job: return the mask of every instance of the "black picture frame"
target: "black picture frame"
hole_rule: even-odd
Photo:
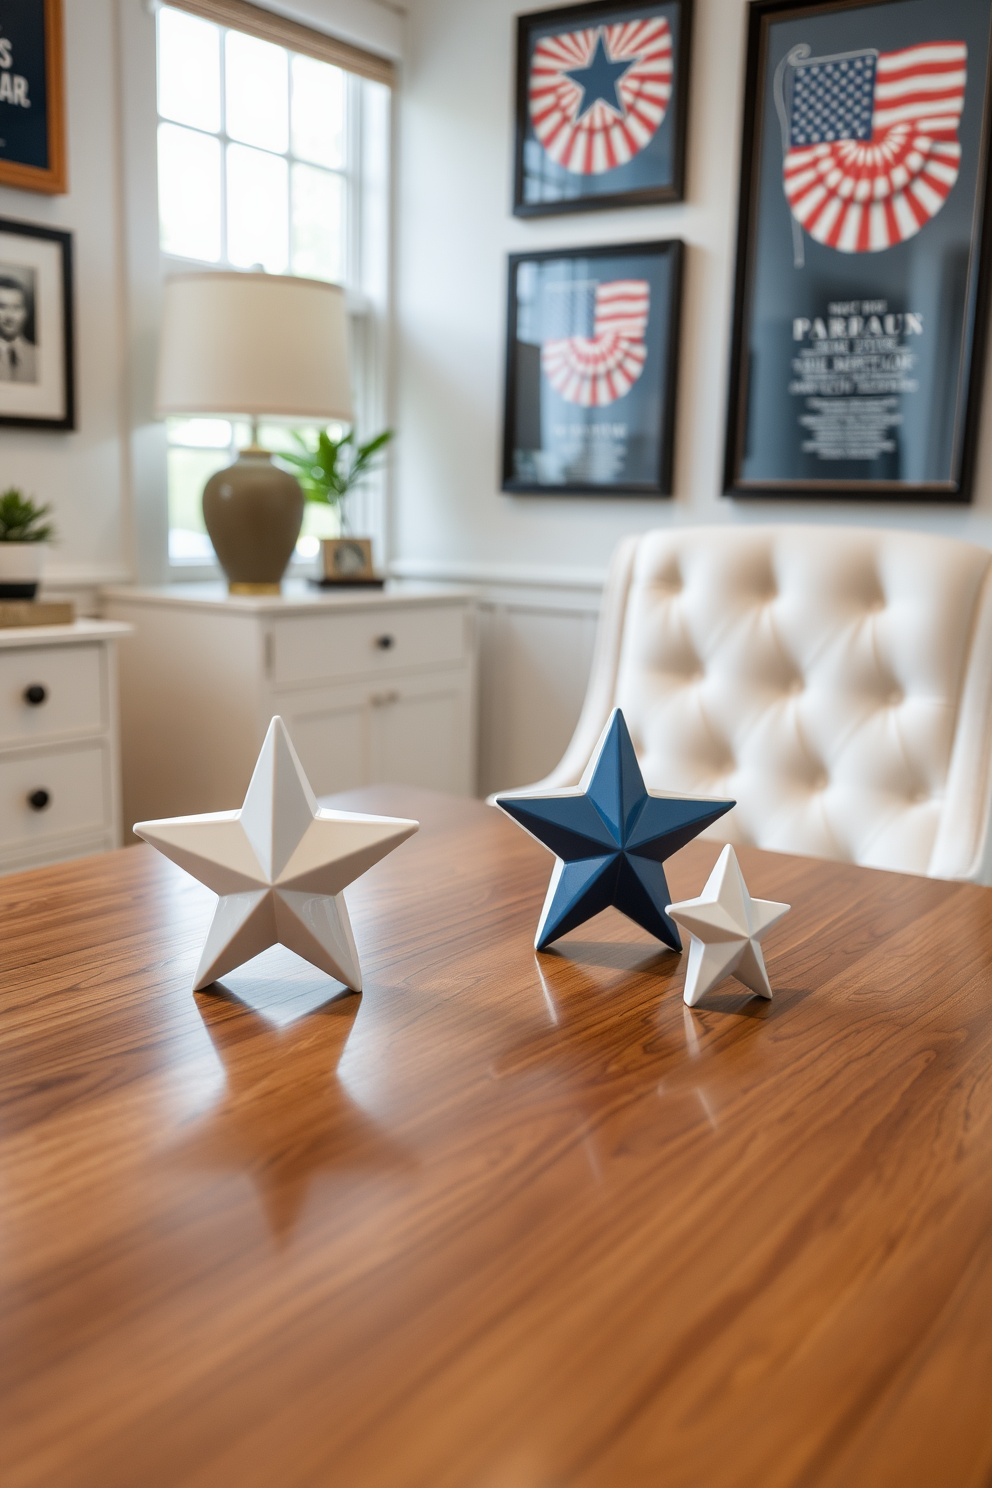
[[[723,492],[738,499],[786,498],[963,504],[971,498],[980,410],[989,293],[992,204],[988,187],[992,29],[989,7],[954,0],[926,9],[907,0],[752,0],[749,16],[732,340]],[[841,63],[865,70],[849,82],[840,76]],[[925,91],[912,87],[924,68],[933,74]],[[843,104],[819,102],[824,90]]]
[[[66,231],[0,218],[0,425],[69,432],[75,428],[75,403],[72,234]]]
[[[509,256],[502,490],[512,494],[669,497],[672,493],[678,356],[684,253],[682,240],[672,239],[517,253]]]
[[[621,0],[595,0],[589,3],[517,16],[516,88],[513,214],[523,218],[683,200],[693,0],[664,0],[640,5]],[[604,101],[598,116],[581,108],[587,93],[564,93],[564,108],[577,111],[569,124],[557,130],[558,112],[545,110],[539,128],[549,130],[544,145],[538,137],[530,107],[531,66],[537,44],[595,29],[596,40],[567,42],[564,51],[575,51],[577,68],[583,65],[579,52],[593,44],[592,58],[597,57],[601,38],[606,62],[613,62],[602,28],[619,25],[629,19],[641,19],[652,28],[639,55],[634,50],[638,35],[625,38],[620,59],[635,58],[629,70],[640,86],[629,92],[616,91],[622,76],[602,77],[623,109],[623,116],[610,114]],[[658,47],[671,66],[671,93],[667,101],[657,96]],[[582,168],[572,169],[553,157],[564,153],[577,162],[584,139],[590,148]],[[617,160],[617,152],[633,151],[628,161]],[[664,116],[656,125],[653,116],[663,106]]]

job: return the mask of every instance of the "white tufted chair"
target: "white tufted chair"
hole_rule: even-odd
[[[613,706],[622,706],[648,787],[667,792],[734,797],[739,805],[705,834],[721,840],[943,878],[992,881],[989,823],[992,798],[992,552],[963,542],[904,531],[784,526],[663,529],[622,541],[611,562],[587,696],[573,739],[555,771],[527,791],[577,784]]]

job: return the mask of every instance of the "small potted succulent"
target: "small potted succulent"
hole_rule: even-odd
[[[321,541],[323,583],[382,583],[373,575],[371,539],[351,537],[347,529],[347,496],[372,472],[376,460],[392,437],[392,430],[385,430],[363,444],[356,444],[354,428],[337,441],[324,430],[319,432],[315,443],[311,437],[293,431],[298,451],[280,453],[278,458],[291,467],[299,482],[306,500],[326,504],[334,510],[338,518],[339,538]]]
[[[49,520],[51,505],[38,505],[16,487],[9,487],[0,496],[0,599],[34,599],[40,580],[46,545],[54,535],[53,525]]]

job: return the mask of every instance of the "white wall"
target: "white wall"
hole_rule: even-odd
[[[40,500],[52,503],[60,541],[49,557],[50,588],[62,590],[126,577],[130,564],[130,537],[126,505],[126,450],[121,439],[121,382],[120,224],[117,173],[116,54],[113,0],[73,0],[65,6],[69,195],[57,196],[0,188],[0,216],[72,231],[74,236],[77,430],[65,433],[0,428],[0,486],[20,485]]]
[[[521,783],[520,760],[550,769],[581,701],[581,686],[529,709],[498,643],[499,615],[518,610],[505,585],[532,582],[545,605],[554,605],[554,585],[591,585],[621,534],[670,523],[786,520],[912,526],[992,544],[992,376],[987,377],[974,506],[966,509],[813,502],[733,502],[720,496],[731,316],[746,15],[746,0],[695,0],[686,203],[525,220],[512,217],[513,76],[515,0],[410,0],[401,107],[398,282],[397,467],[393,541],[398,573],[483,580],[487,597],[488,659],[483,676],[484,718],[517,718],[524,733],[482,755],[482,787],[489,789]],[[673,500],[506,496],[499,491],[506,299],[506,254],[511,251],[656,238],[681,237],[688,245],[681,346]],[[539,672],[550,641],[537,627],[521,678]],[[516,621],[512,642],[518,660],[526,649],[527,621]],[[575,653],[587,657],[587,626],[575,624]]]

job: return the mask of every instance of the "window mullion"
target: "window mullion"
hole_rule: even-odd
[[[360,194],[362,138],[361,80],[349,73],[346,79],[346,141],[344,183],[345,242],[344,280],[346,288],[353,291],[362,289],[360,281],[362,217]]]
[[[226,28],[220,28],[220,120],[221,186],[221,260],[224,265],[229,265],[228,250],[228,234],[227,211],[228,192],[227,187],[227,140],[226,95],[226,45],[228,32]]]
[[[293,151],[293,116],[295,83],[292,52],[287,52],[288,88],[287,92],[288,108],[287,131],[287,204],[288,218],[287,229],[288,259],[288,273],[295,274],[294,209],[294,178],[293,165],[295,158]]]

